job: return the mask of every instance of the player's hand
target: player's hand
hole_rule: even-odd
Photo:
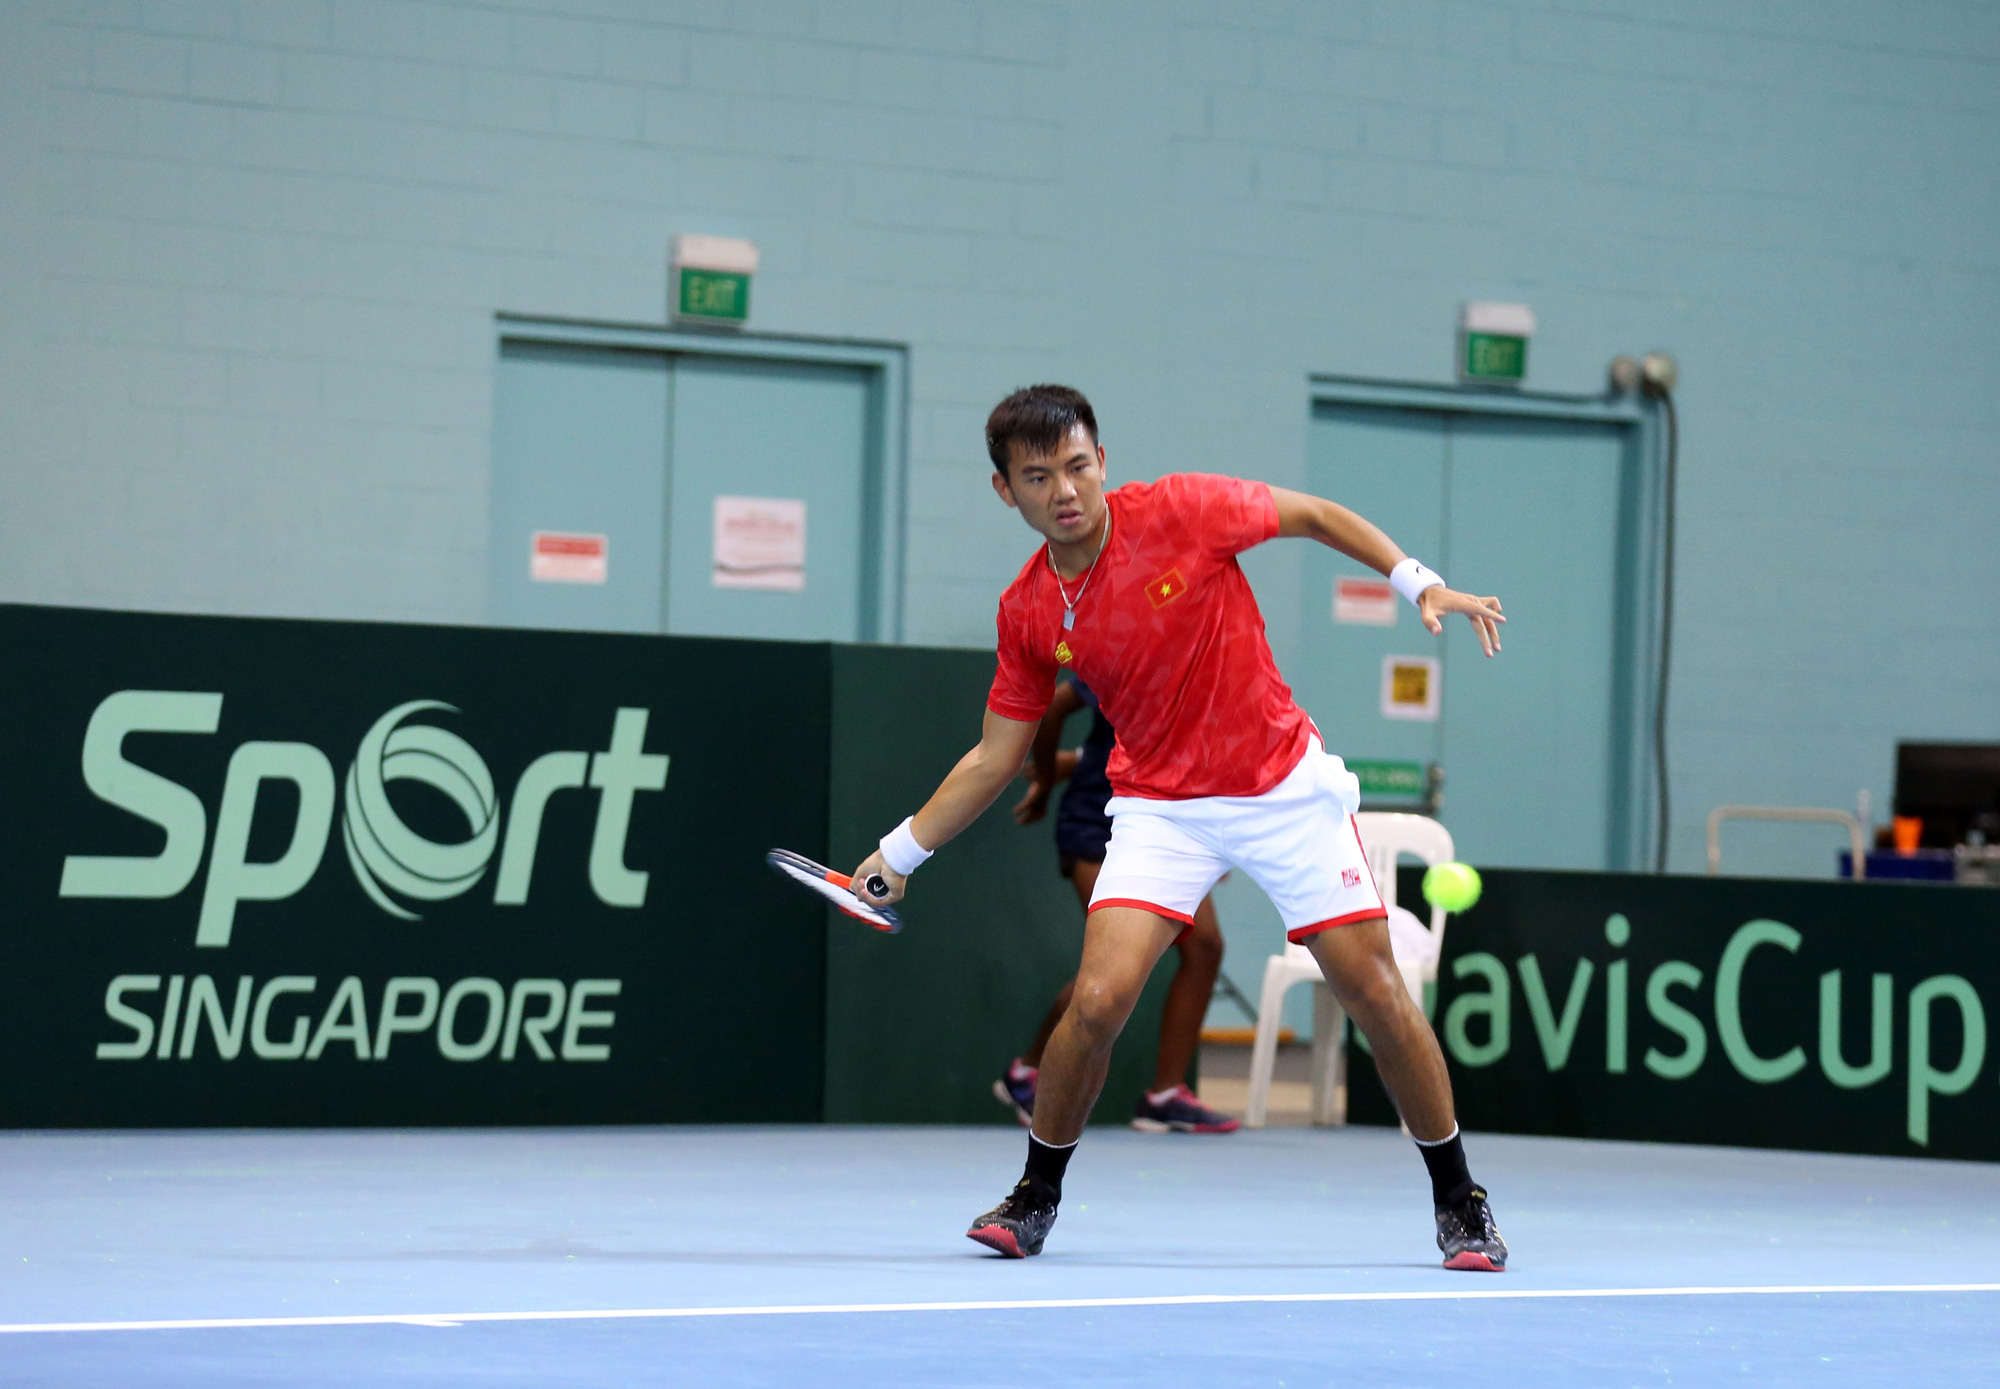
[[[851,875],[850,891],[862,902],[875,906],[889,905],[901,900],[905,893],[907,878],[888,867],[879,849],[860,864]],[[877,897],[867,891],[866,885],[869,878],[878,875],[889,885],[886,896]]]
[[[1012,809],[1013,818],[1018,825],[1026,826],[1040,821],[1046,815],[1050,791],[1050,787],[1031,776],[1027,791]]]
[[[1455,613],[1466,613],[1487,657],[1491,657],[1501,650],[1497,626],[1507,621],[1501,612],[1501,601],[1495,596],[1480,597],[1452,590],[1442,585],[1433,585],[1418,595],[1418,606],[1422,623],[1433,635],[1442,634],[1442,618]]]

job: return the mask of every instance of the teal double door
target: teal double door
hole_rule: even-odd
[[[502,344],[496,375],[489,532],[489,614],[500,625],[824,641],[877,638],[875,558],[881,549],[880,384],[867,366],[511,340]],[[729,585],[718,567],[718,498],[776,504],[786,518],[804,517],[803,576],[791,587]],[[586,579],[537,577],[532,555],[536,535],[561,537],[561,543],[602,548],[602,572]]]
[[[1501,598],[1507,618],[1499,657],[1485,659],[1468,621],[1455,619],[1440,638],[1425,632],[1409,604],[1397,600],[1391,627],[1335,620],[1336,580],[1375,578],[1360,565],[1317,546],[1305,555],[1303,637],[1286,673],[1332,749],[1349,759],[1435,765],[1442,778],[1438,817],[1452,833],[1460,858],[1479,865],[1581,869],[1629,867],[1632,729],[1621,710],[1631,699],[1631,541],[1638,480],[1634,429],[1621,423],[1321,403],[1311,421],[1307,487],[1375,521],[1405,550],[1438,570],[1454,588]],[[1391,657],[1435,659],[1441,682],[1434,718],[1413,718],[1386,698],[1384,664]]]

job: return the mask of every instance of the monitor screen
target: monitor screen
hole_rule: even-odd
[[[1924,821],[1922,844],[1926,847],[1950,847],[1966,841],[1969,833],[1977,829],[1987,842],[2000,842],[2000,744],[1905,742],[1899,744],[1894,808],[1896,815],[1921,817]]]

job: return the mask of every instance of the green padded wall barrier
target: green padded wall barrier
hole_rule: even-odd
[[[1018,786],[916,877],[901,936],[876,936],[768,872],[761,855],[779,844],[847,868],[928,793],[976,737],[992,658],[960,651],[140,614],[0,605],[0,904],[0,1126],[708,1122],[1012,1122],[989,1088],[1076,964],[1082,915],[1056,868],[1050,827],[1012,824]],[[1467,1129],[2000,1159],[2000,893],[1981,888],[1493,870],[1480,903],[1450,925],[1435,1012]],[[1121,1039],[1097,1121],[1121,1123],[1151,1074],[1167,961]],[[1365,1054],[1356,1049],[1351,1112],[1356,1121],[1394,1122]]]
[[[902,935],[887,938],[836,915],[828,942],[826,1117],[839,1122],[1013,1122],[989,1090],[1000,1069],[1026,1046],[1057,989],[1073,974],[1080,952],[1083,917],[1070,885],[1058,876],[1051,824],[1018,827],[1009,813],[1025,783],[1016,783],[975,825],[914,875]],[[995,663],[986,653],[903,647],[833,647],[833,718],[829,838],[834,864],[844,870],[860,862],[881,835],[916,808],[977,738]],[[1122,1036],[1094,1122],[1123,1122],[1152,1077],[1160,1006],[1176,959],[1169,951]],[[1081,720],[1072,723],[1073,742],[1082,738]]]

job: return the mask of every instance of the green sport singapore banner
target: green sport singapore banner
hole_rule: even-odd
[[[827,650],[795,644],[133,614],[6,606],[0,619],[9,675],[0,695],[0,1033],[0,1124],[14,1126],[819,1120],[824,1096],[825,912],[762,868],[761,853],[776,843],[822,857],[827,829]]]

